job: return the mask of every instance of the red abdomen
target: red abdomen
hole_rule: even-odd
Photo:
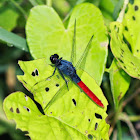
[[[94,102],[100,106],[104,108],[104,105],[102,103],[90,89],[81,81],[77,83],[80,88],[82,88],[82,89]]]

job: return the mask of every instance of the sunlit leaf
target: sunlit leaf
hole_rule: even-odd
[[[124,39],[123,32],[124,28],[122,24],[118,22],[113,22],[113,24],[112,22],[110,26],[111,32],[111,49],[115,57],[118,61],[120,65],[126,73],[127,72],[130,76],[140,79],[140,58],[139,60],[136,56],[135,57],[129,49],[127,44]]]
[[[120,101],[124,96],[129,87],[131,78],[130,77],[126,72],[125,74],[125,71],[119,66],[117,61],[115,60],[117,59],[114,59],[110,68],[109,75],[110,73],[110,80],[111,88],[112,92],[115,105],[116,110],[119,106],[119,103]]]
[[[123,33],[126,39],[129,43],[131,45],[132,53],[137,57],[140,59],[140,25],[139,27],[140,23],[140,1],[138,0],[134,0],[134,3],[133,4],[129,4],[128,7],[127,12],[125,14],[124,19],[122,25],[123,23],[124,27]]]
[[[61,77],[57,71],[54,76],[48,79],[48,78],[53,72],[54,68],[46,63],[46,59],[37,59],[39,60],[27,61],[25,62],[21,61],[19,62],[20,66],[24,72],[24,75],[18,76],[18,78],[24,85],[27,89],[33,93],[34,98],[42,107],[46,115],[41,114],[31,99],[23,93],[19,92],[14,93],[5,99],[4,104],[4,109],[8,118],[13,119],[17,122],[17,127],[24,131],[28,131],[31,138],[36,140],[41,139],[47,140],[50,139],[59,139],[63,140],[67,139],[71,139],[78,140],[76,139],[85,140],[89,138],[87,137],[91,137],[94,139],[109,139],[108,133],[109,127],[105,120],[107,116],[106,111],[108,103],[103,94],[100,88],[96,83],[94,79],[87,74],[87,73],[80,70],[78,72],[79,76],[82,73],[81,79],[96,95],[102,102],[105,107],[104,109],[100,107],[91,100],[89,98],[85,93],[69,80],[69,85],[68,83],[69,91],[67,88],[64,81]]]
[[[27,44],[25,39],[17,35],[2,28],[0,28],[0,40],[6,43],[8,43],[6,44],[10,47],[14,47],[14,46],[24,51],[28,51],[28,49]]]
[[[93,5],[94,4],[84,3],[85,4],[80,4],[75,7],[71,15],[67,29],[65,29],[63,24],[61,20],[57,14],[52,8],[45,6],[37,6],[31,10],[27,23],[26,29],[28,45],[29,45],[30,52],[35,59],[45,57],[48,64],[50,62],[49,58],[52,54],[56,53],[60,55],[59,56],[66,60],[70,60],[72,45],[74,27],[75,19],[76,21],[76,62],[79,62],[78,61],[82,55],[92,35],[94,34],[94,36],[91,47],[87,56],[85,59],[85,63],[84,70],[94,77],[98,84],[100,84],[102,79],[103,74],[107,56],[107,51],[108,41],[106,33],[106,28],[104,25],[104,23],[102,15],[98,8]]]

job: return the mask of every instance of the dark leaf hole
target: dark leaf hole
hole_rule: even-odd
[[[59,87],[59,84],[56,84],[56,87]]]
[[[29,112],[30,112],[30,109],[24,106],[25,109]]]
[[[124,67],[126,69],[127,69],[125,65]]]
[[[36,68],[35,73],[38,77],[39,74],[37,69]]]
[[[102,119],[102,116],[100,114],[96,113],[95,112],[95,117],[99,119]]]
[[[136,51],[139,52],[139,50]]]
[[[55,76],[59,79],[60,78],[59,75],[57,75]]]
[[[35,76],[35,72],[32,72],[32,76]]]
[[[27,84],[27,82],[23,80],[24,83]]]
[[[36,69],[32,72],[32,76],[38,76],[39,74],[37,69]]]
[[[134,9],[136,12],[139,8],[137,5],[135,5]]]
[[[128,31],[128,27],[126,26],[125,25],[125,30]]]
[[[123,40],[125,43],[125,45],[126,43],[128,47],[131,52],[132,52],[131,46],[127,39],[126,39],[124,35],[123,36]]]
[[[131,63],[134,67],[135,64],[132,62]]]
[[[135,20],[136,20],[135,16],[132,16],[132,19]]]
[[[76,107],[76,103],[75,99],[72,99],[73,102]]]
[[[88,119],[89,122],[92,120]]]
[[[17,107],[16,112],[19,113],[20,113],[19,109]]]
[[[97,130],[98,124],[97,122],[95,125],[95,130]]]
[[[118,60],[122,63],[124,63],[119,57]]]
[[[121,47],[121,51],[123,55],[124,51]]]
[[[48,86],[47,88],[46,86],[45,91],[48,92],[49,90]]]
[[[93,140],[93,136],[90,134],[88,134],[88,139]]]
[[[14,112],[12,106],[10,109],[11,112]]]

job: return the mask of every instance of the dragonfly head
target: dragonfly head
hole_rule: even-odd
[[[59,55],[55,54],[53,55],[51,55],[50,60],[54,65],[57,61],[59,57]]]

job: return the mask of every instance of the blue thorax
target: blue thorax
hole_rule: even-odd
[[[71,62],[64,60],[59,60],[61,61],[57,60],[60,62],[57,66],[58,70],[59,70],[64,74],[70,77],[72,80],[73,81],[76,83],[80,82],[81,80],[77,74],[76,73],[75,67],[73,66]]]

